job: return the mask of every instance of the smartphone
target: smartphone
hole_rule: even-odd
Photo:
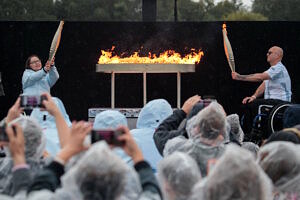
[[[104,140],[109,144],[116,146],[124,146],[122,145],[125,144],[117,139],[121,134],[122,136],[123,132],[118,130],[92,130],[91,135],[91,142],[94,143],[101,140]]]
[[[199,101],[203,103],[203,107],[207,107],[210,103],[216,101],[216,99],[209,98],[205,98],[207,99],[203,99],[202,101]]]
[[[2,127],[1,125],[0,130],[0,141],[8,142],[9,140],[5,130],[5,127]]]
[[[39,96],[33,95],[21,95],[20,107],[25,108],[33,108],[37,107],[44,108],[43,104],[42,103],[43,100],[47,100],[47,97],[43,95]]]

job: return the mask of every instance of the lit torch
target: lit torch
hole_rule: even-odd
[[[227,59],[229,65],[232,72],[235,72],[235,64],[234,57],[231,45],[229,40],[227,36],[226,24],[223,24],[222,32],[223,32],[224,49]]]
[[[60,41],[61,37],[61,33],[63,28],[64,22],[65,21],[60,21],[60,23],[56,32],[53,38],[50,49],[49,54],[49,59],[47,60],[51,61],[54,57],[59,46]]]

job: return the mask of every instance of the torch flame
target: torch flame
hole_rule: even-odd
[[[159,56],[150,52],[148,53],[148,57],[140,57],[138,52],[134,52],[133,54],[128,57],[126,57],[122,58],[116,55],[112,55],[115,48],[115,46],[114,46],[110,49],[112,50],[104,51],[106,50],[101,50],[101,54],[102,54],[99,59],[98,64],[106,64],[127,63],[166,63],[171,64],[169,63],[184,64],[192,64],[199,63],[201,59],[201,58],[204,54],[203,51],[199,50],[191,49],[191,53],[188,54],[183,57],[178,53],[173,50],[168,50],[164,52],[159,54]]]

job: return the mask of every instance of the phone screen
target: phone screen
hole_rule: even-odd
[[[91,137],[91,142],[94,143],[101,140],[105,140],[108,144],[111,144],[117,146],[121,146],[124,144],[118,140],[117,137],[121,134],[122,134],[121,132],[113,130],[92,130]]]

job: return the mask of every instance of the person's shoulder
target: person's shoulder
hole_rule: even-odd
[[[35,72],[31,69],[25,69],[24,71],[24,75],[26,73],[33,73]]]
[[[280,61],[281,62],[279,62],[273,67],[281,68],[285,68],[284,64]]]

